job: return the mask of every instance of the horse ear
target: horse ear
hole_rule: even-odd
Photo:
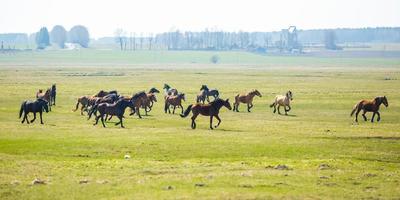
[[[227,97],[226,102],[229,102],[229,98],[228,99]]]

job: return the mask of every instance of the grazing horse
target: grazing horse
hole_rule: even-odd
[[[354,106],[350,116],[353,116],[354,113],[356,113],[356,116],[355,121],[358,122],[358,115],[361,110],[363,110],[363,114],[362,115],[365,121],[367,121],[367,117],[365,116],[366,112],[373,112],[372,119],[371,117],[371,122],[375,121],[374,120],[375,114],[379,115],[378,116],[377,120],[378,122],[380,121],[380,117],[379,108],[382,103],[386,106],[384,107],[388,107],[388,102],[386,96],[381,96],[377,97],[372,100],[362,100]]]
[[[51,88],[47,89],[45,93],[42,92],[44,91],[40,89],[36,94],[36,98],[38,99],[42,99],[48,102],[49,111],[51,111],[51,89],[49,89]]]
[[[95,93],[94,97],[103,97],[109,94],[116,94],[117,95],[118,94],[116,90],[109,91],[109,92],[102,90],[100,90],[96,95]]]
[[[173,88],[167,84],[166,85],[165,83],[163,88],[165,92],[165,96],[177,95],[178,93],[177,89]]]
[[[104,128],[106,127],[104,121],[106,120],[104,119],[105,115],[108,115],[117,116],[119,120],[120,121],[115,124],[116,125],[120,124],[121,128],[124,128],[122,120],[126,108],[129,107],[133,109],[134,107],[132,100],[129,100],[121,99],[116,102],[112,104],[108,103],[103,103],[97,104],[95,105],[93,110],[98,112],[100,113],[97,117],[96,115],[96,120],[94,124],[92,125],[98,125],[98,121],[101,117],[102,124]]]
[[[210,89],[206,86],[208,85],[202,85],[201,89],[200,87],[200,91],[201,91],[197,97],[197,102],[198,104],[201,100],[204,104],[205,99],[208,101],[206,102],[210,102],[209,98],[210,96],[214,97],[214,100],[218,98],[219,96],[219,91],[216,89]]]
[[[237,94],[235,97],[235,101],[233,109],[233,111],[239,112],[238,108],[240,103],[246,103],[247,105],[247,109],[249,113],[250,111],[250,110],[253,106],[252,102],[255,95],[256,96],[262,97],[261,93],[257,90],[256,89],[248,93],[244,94]]]
[[[48,102],[45,100],[40,98],[35,101],[24,101],[21,105],[21,106],[19,114],[19,118],[21,118],[21,117],[24,112],[24,116],[22,121],[20,122],[23,123],[24,123],[25,119],[28,125],[29,124],[28,115],[29,112],[32,112],[34,116],[34,118],[30,121],[31,123],[35,121],[36,117],[36,113],[39,111],[41,124],[43,124],[42,115],[43,110],[47,112],[49,112]]]
[[[86,96],[82,96],[77,99],[77,102],[75,110],[71,110],[74,111],[74,112],[78,110],[79,104],[81,104],[81,115],[83,115],[83,111],[85,111],[89,113],[88,108],[89,110],[89,107],[94,105],[101,99],[100,97]]]
[[[293,93],[290,91],[289,91],[285,94],[287,95],[278,95],[276,96],[274,101],[270,106],[271,108],[274,107],[274,113],[278,110],[278,113],[281,114],[280,111],[280,106],[283,106],[285,111],[285,115],[287,115],[287,112],[289,112],[291,110],[290,103],[293,99]],[[276,107],[278,104],[278,109]],[[288,108],[286,111],[286,107],[288,107]]]
[[[178,95],[171,96],[167,96],[165,99],[165,108],[164,106],[165,113],[171,113],[170,110],[170,106],[173,106],[173,115],[175,112],[176,107],[181,107],[182,111],[180,112],[183,113],[182,99],[184,102],[185,100],[185,94],[183,93],[178,93]]]
[[[50,100],[51,100],[49,103],[55,106],[56,104],[56,84],[53,84],[51,88],[50,96]]]
[[[195,120],[199,114],[206,116],[210,116],[210,129],[213,129],[212,122],[214,117],[218,120],[218,124],[214,127],[216,128],[220,125],[221,121],[221,120],[218,115],[220,110],[222,106],[224,106],[230,110],[232,109],[228,99],[224,100],[218,98],[214,101],[208,104],[202,104],[198,103],[190,105],[188,107],[185,111],[181,116],[183,118],[188,116],[192,110],[193,116],[191,117],[192,121],[191,125],[192,129],[196,129],[196,125]]]

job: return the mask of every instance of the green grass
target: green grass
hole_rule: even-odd
[[[76,53],[45,52],[12,56],[0,55],[0,84],[3,91],[0,100],[0,199],[199,199],[257,199],[280,198],[309,199],[349,199],[368,198],[395,199],[400,197],[400,135],[400,92],[400,59],[331,59],[300,57],[267,57],[237,52],[219,52],[222,64],[209,64],[209,56],[216,52],[140,52],[132,54],[118,52],[86,51]],[[77,96],[95,94],[100,89],[116,89],[126,95],[155,86],[160,89],[165,82],[188,94],[185,106],[193,102],[202,84],[218,88],[222,97],[233,99],[235,93],[257,88],[264,97],[255,99],[252,113],[246,113],[243,104],[239,108],[241,112],[237,113],[223,109],[220,115],[223,121],[220,127],[212,131],[208,129],[208,117],[198,117],[196,130],[190,129],[190,119],[163,113],[163,95],[157,95],[158,101],[150,115],[140,119],[126,115],[125,130],[108,123],[106,128],[92,125],[93,121],[70,110],[75,106]],[[48,87],[53,83],[58,83],[58,102],[53,112],[44,114],[45,125],[35,124],[20,124],[17,114],[21,102],[26,99],[33,99],[38,89]],[[388,95],[389,108],[381,108],[382,121],[378,123],[362,122],[355,124],[349,116],[352,107],[359,99],[372,98],[378,95]],[[273,114],[269,106],[275,95],[285,93],[289,88],[295,94],[290,116]],[[46,181],[47,185],[30,185],[36,177]],[[272,168],[278,164],[287,165],[290,170],[277,170]],[[141,58],[142,54],[155,54],[159,62],[154,62],[150,57]],[[235,57],[249,59],[249,62],[234,62]],[[318,168],[322,164],[328,164],[330,168],[323,170]],[[131,159],[125,161],[124,154],[131,154]],[[88,180],[88,184],[78,184],[82,180]],[[198,63],[192,63],[192,59],[198,59]],[[78,57],[80,53],[88,56]]]

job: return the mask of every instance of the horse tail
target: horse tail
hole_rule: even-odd
[[[71,110],[73,111],[74,111],[74,112],[78,110],[79,104],[80,103],[79,98],[78,98],[75,110]]]
[[[187,117],[191,111],[192,110],[192,106],[194,105],[189,105],[187,109],[185,110],[183,114],[180,115],[182,118]]]
[[[26,101],[24,101],[21,105],[20,111],[19,114],[19,118],[21,118],[24,111],[24,106],[25,108]]]
[[[97,112],[98,104],[94,104],[96,105],[93,105],[92,109],[90,110],[88,120],[91,118],[92,114]]]
[[[357,109],[360,103],[360,102],[356,104],[355,104],[351,113],[350,116],[354,116],[353,115]]]

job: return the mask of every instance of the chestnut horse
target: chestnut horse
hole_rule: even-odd
[[[51,99],[51,89],[49,89],[51,88],[47,89],[45,93],[42,92],[44,91],[40,89],[36,94],[36,98],[38,99],[42,99],[48,102],[49,111],[51,111],[51,104],[52,106]]]
[[[371,117],[371,122],[375,121],[374,120],[375,114],[379,115],[378,116],[377,119],[378,123],[380,121],[380,117],[379,108],[382,103],[386,106],[384,107],[388,107],[388,102],[386,96],[379,96],[371,100],[362,100],[354,106],[350,116],[353,116],[354,112],[356,114],[355,121],[358,122],[358,115],[361,110],[363,110],[363,114],[362,115],[365,121],[367,121],[367,117],[365,116],[366,112],[373,112],[372,119]]]
[[[256,96],[262,97],[261,93],[257,90],[256,89],[248,93],[244,94],[238,94],[235,96],[235,100],[234,104],[233,111],[239,112],[238,108],[240,103],[246,103],[247,105],[247,109],[249,113],[250,111],[250,110],[253,106],[252,102],[255,95]]]
[[[78,110],[79,104],[81,104],[81,115],[83,115],[83,111],[85,111],[89,113],[88,109],[91,105],[92,106],[101,99],[100,97],[88,96],[82,96],[77,99],[77,102],[75,110],[73,109],[74,112]]]
[[[183,113],[182,99],[184,102],[185,100],[185,94],[183,93],[178,93],[178,95],[171,96],[167,96],[165,99],[165,108],[164,106],[165,113],[171,113],[170,110],[170,106],[173,106],[173,115],[175,112],[176,107],[180,107],[182,109],[181,113]]]
[[[294,100],[293,99],[293,93],[290,91],[289,91],[285,94],[287,95],[280,95],[276,96],[274,101],[270,106],[271,108],[274,107],[274,109],[273,113],[275,113],[277,109],[278,111],[278,113],[281,114],[280,111],[280,106],[283,106],[285,111],[285,115],[287,115],[287,111],[288,113],[291,109],[290,105],[290,101]],[[286,107],[288,107],[288,110],[286,110]],[[278,105],[278,108],[275,107]]]
[[[190,113],[192,110],[193,116],[191,117],[192,121],[191,125],[192,129],[196,129],[196,125],[195,120],[199,114],[206,116],[210,116],[210,129],[213,129],[212,122],[214,117],[218,120],[218,124],[214,127],[216,128],[220,125],[221,121],[221,120],[218,115],[220,110],[222,106],[224,106],[230,110],[232,109],[228,99],[224,100],[219,98],[214,101],[208,104],[202,104],[198,103],[190,105],[188,107],[183,114],[180,115],[182,118],[187,117]]]

